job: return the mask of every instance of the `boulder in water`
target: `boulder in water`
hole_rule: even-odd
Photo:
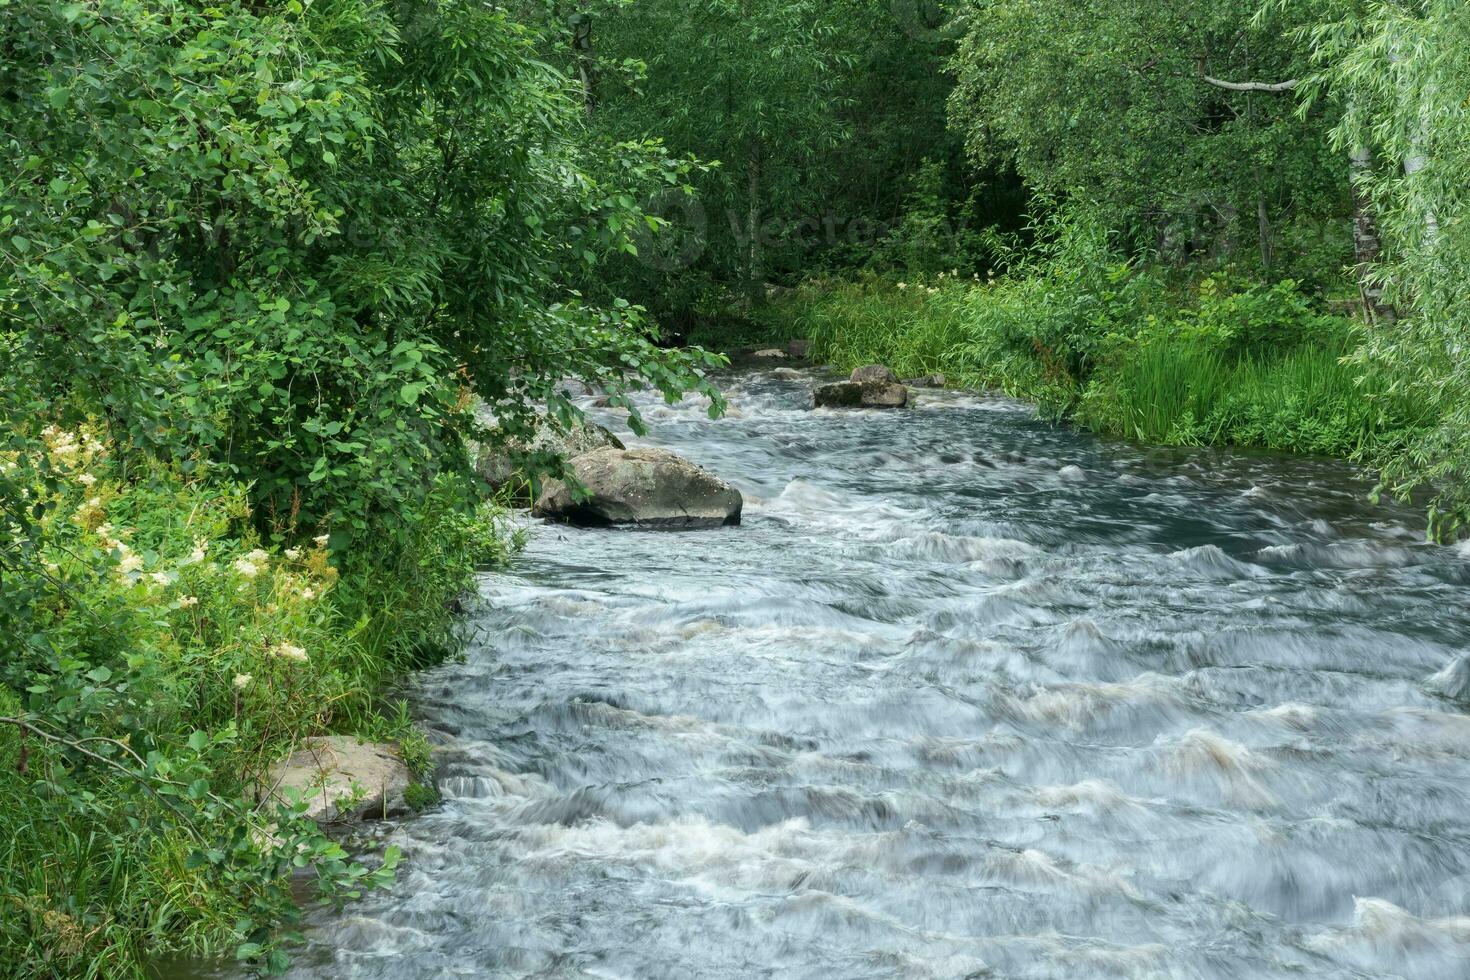
[[[795,358],[800,359],[804,359],[808,356],[809,350],[809,342],[804,339],[795,339],[788,342],[786,346],[786,353]]]
[[[756,359],[769,360],[782,360],[787,359],[790,355],[784,350],[776,348],[755,350],[750,356]]]
[[[881,365],[868,365],[854,370],[849,381],[821,386],[814,393],[815,406],[820,407],[846,407],[901,408],[908,404],[909,392],[890,369]]]
[[[947,380],[944,374],[937,373],[911,379],[905,379],[902,383],[906,386],[912,388],[924,388],[941,389],[946,387]]]
[[[258,794],[260,798],[273,798],[288,804],[307,797],[306,816],[320,823],[347,822],[398,815],[409,811],[405,795],[412,781],[409,769],[393,746],[384,743],[362,742],[352,736],[326,736],[308,739],[288,757],[277,762],[268,772]]]
[[[862,403],[862,386],[849,382],[839,382],[820,386],[814,392],[814,402],[816,407],[860,407]]]
[[[800,380],[803,376],[800,371],[792,368],[783,367],[774,369],[771,373],[771,377],[782,380]]]
[[[649,448],[622,449],[606,448],[579,456],[570,462],[570,472],[588,493],[580,501],[565,481],[549,481],[533,508],[535,515],[580,526],[638,525],[678,529],[739,525],[743,501],[739,492],[719,478],[678,455],[665,450]]]

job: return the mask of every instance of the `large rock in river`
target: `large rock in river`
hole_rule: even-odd
[[[589,495],[578,501],[569,486],[561,481],[549,481],[533,507],[536,515],[581,526],[640,525],[670,528],[696,528],[739,524],[744,499],[737,490],[707,471],[673,453],[661,449],[639,448],[622,450],[609,448],[587,453],[572,460],[569,469]]]
[[[409,812],[405,794],[412,780],[410,770],[393,747],[384,743],[362,742],[351,736],[327,736],[307,739],[290,756],[271,767],[259,794],[289,803],[308,797],[306,815],[320,824],[378,818]]]
[[[890,369],[881,365],[868,365],[854,370],[848,381],[818,387],[814,394],[815,406],[820,407],[846,407],[901,408],[908,404],[909,392]]]

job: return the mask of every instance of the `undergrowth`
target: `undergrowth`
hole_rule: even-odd
[[[341,733],[400,743],[406,761],[421,772],[427,765],[427,745],[401,704],[384,697],[397,676],[452,651],[454,601],[470,586],[476,566],[505,559],[508,545],[492,509],[466,507],[458,490],[443,479],[407,521],[410,532],[392,549],[332,553],[327,528],[287,529],[263,537],[243,485],[192,479],[177,467],[127,475],[98,425],[45,431],[45,476],[21,489],[40,516],[33,563],[4,564],[5,602],[26,611],[24,635],[8,637],[0,675],[0,958],[0,976],[113,978],[142,975],[146,961],[164,952],[233,956],[271,971],[286,966],[282,945],[299,913],[287,881],[310,870],[325,901],[346,900],[391,878],[395,854],[356,860],[301,815],[304,806],[258,805],[252,788],[267,766],[311,734]],[[0,459],[0,468],[23,473],[19,458]]]

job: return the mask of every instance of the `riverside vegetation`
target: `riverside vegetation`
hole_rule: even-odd
[[[1429,498],[1429,532],[1451,538],[1470,520],[1470,246],[1462,199],[1470,185],[1470,9],[1450,0],[1188,0],[1145,11],[1106,0],[971,0],[933,5],[865,0],[710,0],[531,2],[323,0],[200,5],[171,0],[0,0],[0,141],[6,161],[0,233],[0,972],[21,976],[129,976],[167,952],[228,955],[267,971],[283,970],[297,907],[290,878],[313,873],[327,902],[389,881],[396,854],[351,856],[292,806],[254,803],[256,778],[304,738],[333,732],[394,741],[424,775],[428,748],[391,692],[398,676],[455,653],[454,607],[480,565],[505,560],[514,544],[470,465],[474,440],[531,445],[542,415],[565,427],[577,418],[566,378],[596,386],[640,428],[633,388],[721,400],[704,373],[723,361],[701,349],[805,334],[819,359],[1001,387],[1100,432],[1173,444],[1233,443],[1348,457],[1378,472],[1385,492]],[[565,476],[560,463],[536,452],[526,464]]]

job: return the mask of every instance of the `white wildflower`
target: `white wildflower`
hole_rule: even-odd
[[[139,571],[143,566],[144,562],[140,556],[133,554],[129,554],[122,557],[118,567],[119,572],[123,574],[127,574]]]
[[[273,651],[276,655],[284,659],[299,663],[308,661],[307,653],[304,648],[283,642],[274,647]]]
[[[168,586],[170,583],[170,576],[164,572],[154,572],[149,577],[154,584],[161,586]]]
[[[236,674],[233,680],[233,684],[236,689],[241,690],[245,689],[251,682],[253,678],[251,674],[247,673]]]
[[[301,593],[301,598],[304,600],[309,601],[315,598],[316,594],[313,589],[309,587],[304,587]]]
[[[286,558],[291,561],[299,561],[303,555],[299,548],[289,548],[284,553]]]
[[[258,567],[247,559],[241,558],[234,563],[234,568],[239,574],[248,579],[254,579],[259,571]]]
[[[245,556],[248,560],[259,565],[267,564],[270,557],[268,553],[262,549],[256,548],[250,552]]]
[[[197,597],[190,595],[181,597],[178,601],[178,606],[181,608],[187,608],[197,606],[199,601]]]
[[[908,283],[904,282],[897,283],[897,288],[900,290],[906,290],[908,287]]]
[[[312,538],[317,547],[322,548],[326,548],[330,535],[324,534]]]
[[[96,484],[97,479],[93,474],[87,473],[82,473],[78,478],[78,480],[83,486],[90,487]]]

